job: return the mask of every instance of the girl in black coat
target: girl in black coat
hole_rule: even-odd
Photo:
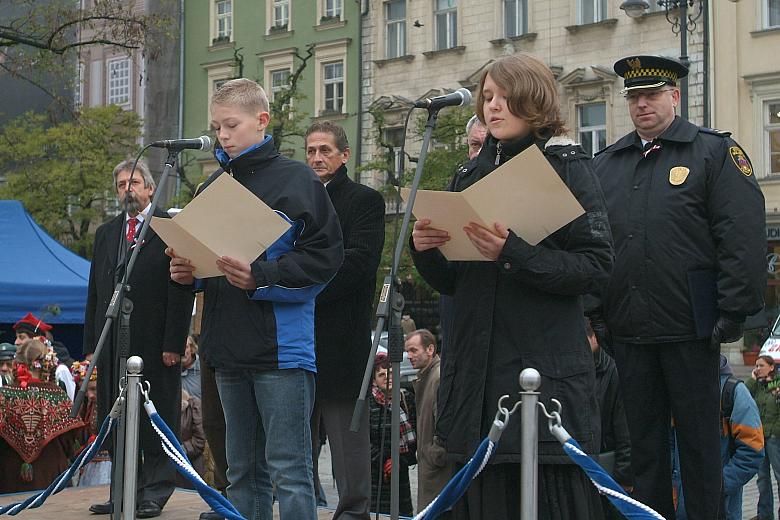
[[[505,56],[488,66],[479,84],[477,114],[490,130],[474,168],[458,180],[456,190],[463,190],[530,146],[538,146],[586,212],[533,247],[497,221],[490,230],[473,223],[464,230],[485,261],[477,262],[448,262],[438,249],[449,239],[447,232],[430,227],[430,220],[417,221],[412,236],[412,257],[421,275],[439,292],[455,297],[452,340],[443,354],[437,433],[452,459],[464,464],[490,429],[500,395],[517,396],[519,371],[530,366],[542,373],[541,401],[549,407],[552,396],[563,402],[563,426],[591,454],[599,453],[600,423],[595,391],[595,368],[584,328],[582,295],[599,288],[607,279],[614,257],[603,197],[592,170],[590,157],[565,134],[554,77],[548,67],[529,55]],[[546,421],[539,420],[539,519],[582,519],[601,518],[600,504],[585,474],[571,462],[548,432]],[[520,514],[520,420],[514,415],[490,463],[453,511],[455,519],[514,518]]]

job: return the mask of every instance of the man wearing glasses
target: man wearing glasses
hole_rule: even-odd
[[[720,344],[741,339],[744,319],[762,308],[766,278],[764,261],[766,252],[764,199],[745,151],[725,132],[702,128],[675,115],[681,94],[675,82],[689,73],[686,67],[674,60],[655,56],[631,56],[615,62],[614,71],[624,79],[624,91],[635,130],[599,153],[593,161],[606,198],[616,255],[612,276],[601,297],[600,317],[591,318],[602,342],[611,342],[618,368],[632,443],[632,468],[635,474],[634,496],[667,518],[675,518],[670,479],[669,428],[673,419],[680,448],[681,474],[689,519],[718,519],[719,501],[712,498],[721,488],[720,438],[718,369]]]

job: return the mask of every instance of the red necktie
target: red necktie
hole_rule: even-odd
[[[128,219],[128,227],[127,232],[126,239],[128,243],[133,243],[135,237],[138,220],[135,216]]]

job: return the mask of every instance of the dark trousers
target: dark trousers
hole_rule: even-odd
[[[666,518],[676,518],[673,503],[671,475],[670,426],[673,419],[678,438],[682,483],[689,520],[712,520],[718,518],[722,479],[720,454],[719,409],[719,353],[709,348],[709,341],[703,341],[649,344],[615,344],[615,353],[632,446],[631,459],[635,480],[633,497],[654,509]]]
[[[201,391],[202,417],[204,433],[214,460],[214,481],[215,488],[224,493],[228,485],[228,481],[226,476],[227,466],[225,444],[226,432],[225,419],[216,383],[214,371],[204,363],[201,363]]]
[[[369,418],[367,406],[362,415],[359,431],[353,434],[349,429],[355,403],[351,400],[316,400],[311,420],[313,467],[315,482],[315,489],[319,489],[318,462],[316,456],[318,452],[320,419],[324,425],[330,447],[332,466],[339,497],[339,501],[333,516],[333,520],[369,520],[371,481]]]

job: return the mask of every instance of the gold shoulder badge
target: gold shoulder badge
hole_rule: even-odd
[[[669,176],[669,181],[671,185],[676,186],[683,184],[687,178],[690,172],[689,168],[682,166],[677,166],[670,169]]]
[[[743,150],[738,146],[733,146],[729,148],[729,152],[732,159],[737,168],[740,170],[743,175],[747,176],[751,176],[753,172],[752,167]]]

